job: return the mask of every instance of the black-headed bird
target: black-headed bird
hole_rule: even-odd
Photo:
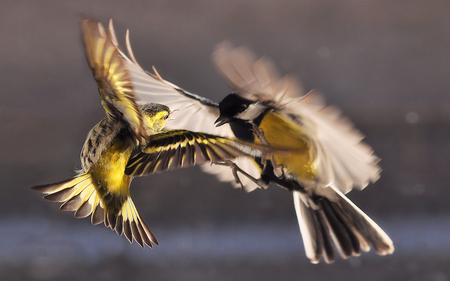
[[[236,159],[235,164],[244,175],[239,182],[249,191],[274,183],[293,192],[294,204],[307,256],[312,263],[318,263],[322,258],[328,263],[335,261],[335,247],[343,258],[360,255],[361,250],[369,252],[371,245],[379,255],[391,254],[394,250],[393,242],[379,226],[344,195],[354,188],[361,190],[379,178],[380,168],[378,164],[379,160],[368,145],[362,142],[363,136],[347,118],[343,117],[337,108],[325,105],[321,95],[311,92],[305,95],[298,81],[290,75],[280,78],[273,64],[266,58],[257,59],[246,47],[233,49],[229,43],[222,43],[213,54],[213,60],[218,70],[235,91],[218,103],[191,93],[161,78],[156,69],[151,73],[144,71],[137,62],[130,46],[128,31],[126,41],[129,58],[123,54],[127,61],[138,102],[157,101],[179,109],[179,114],[184,117],[177,119],[169,126],[237,138],[242,140],[269,144],[275,147],[282,147],[292,152],[288,155],[275,153],[268,161],[245,158]],[[231,170],[224,167],[204,167],[205,171],[215,174],[222,180],[232,180]]]
[[[108,227],[116,231],[118,235],[124,234],[131,243],[134,239],[141,247],[145,244],[152,248],[152,243],[158,244],[157,240],[141,218],[130,196],[130,183],[134,177],[210,162],[214,163],[225,162],[240,156],[261,157],[272,151],[269,147],[202,133],[183,130],[163,130],[173,110],[167,106],[155,103],[138,105],[135,100],[131,79],[126,63],[120,54],[111,21],[109,29],[105,29],[101,24],[93,20],[82,20],[81,24],[85,49],[88,62],[95,79],[106,115],[99,123],[92,128],[87,137],[81,152],[81,170],[78,175],[71,179],[52,184],[37,186],[32,188],[46,194],[45,199],[63,203],[59,209],[66,211],[75,211],[75,217],[80,218],[91,216],[92,224],[104,223]]]

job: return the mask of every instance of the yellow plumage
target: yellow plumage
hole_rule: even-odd
[[[282,147],[290,149],[290,154],[282,153],[274,153],[274,158],[277,165],[285,167],[287,172],[294,174],[298,177],[298,180],[305,182],[314,180],[316,176],[316,172],[314,168],[311,145],[306,135],[301,131],[299,127],[294,125],[286,119],[275,113],[271,109],[263,118],[259,127],[264,133],[266,139],[273,147]]]
[[[133,147],[119,139],[116,139],[102,154],[97,163],[90,172],[95,183],[100,186],[108,186],[108,190],[111,195],[116,196],[125,197],[129,195],[129,186],[131,181],[131,177],[125,175],[124,171],[132,151]]]

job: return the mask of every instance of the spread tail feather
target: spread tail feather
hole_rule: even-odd
[[[132,244],[133,238],[142,248],[145,244],[152,248],[152,242],[157,245],[159,244],[140,216],[130,196],[117,208],[115,208],[114,200],[110,200],[106,204],[104,198],[96,188],[89,173],[83,173],[71,179],[56,183],[45,185],[35,186],[31,188],[46,194],[43,199],[56,202],[63,202],[59,209],[63,211],[74,211],[75,218],[84,218],[91,215],[91,223],[95,225],[104,222],[105,226],[115,230],[120,237],[123,233]],[[113,207],[105,206],[113,204]]]
[[[106,219],[105,220],[105,225],[116,231],[116,232],[120,237],[123,233],[128,240],[131,244],[134,239],[142,248],[145,244],[151,248],[152,248],[152,242],[158,246],[158,241],[146,225],[139,214],[130,196],[128,196],[127,200],[123,203],[121,209],[117,214],[105,212]]]
[[[368,252],[372,246],[378,254],[383,255],[390,254],[394,252],[393,242],[382,229],[343,194],[338,190],[332,187],[332,191],[336,193],[338,200],[335,202],[325,197],[316,194],[310,197],[298,191],[293,191],[294,203],[307,257],[314,263],[318,263],[323,256],[326,263],[334,263],[335,255],[334,244],[342,257],[347,259],[351,256],[359,256],[362,250]]]

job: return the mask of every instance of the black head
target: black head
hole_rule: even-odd
[[[219,104],[220,115],[215,122],[217,127],[229,122],[233,119],[238,119],[237,116],[247,110],[250,104],[255,103],[253,100],[246,99],[235,93],[231,93],[224,98]]]

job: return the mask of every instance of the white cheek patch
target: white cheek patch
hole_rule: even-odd
[[[265,106],[262,105],[258,103],[254,103],[256,104],[250,104],[246,110],[241,113],[237,114],[236,117],[237,118],[244,120],[252,120],[256,118],[265,110]]]

